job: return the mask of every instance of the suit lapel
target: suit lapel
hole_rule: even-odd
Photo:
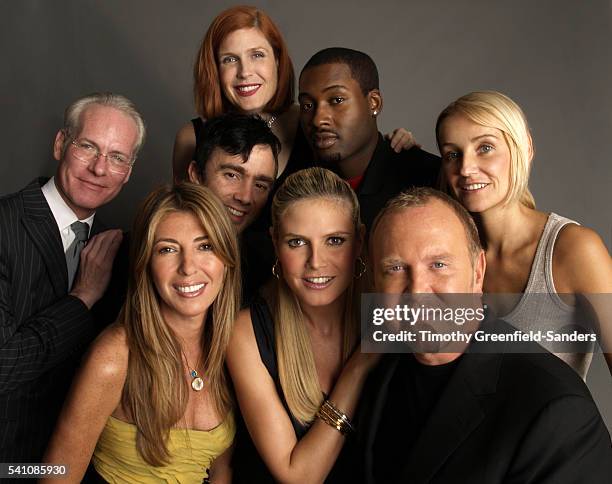
[[[29,184],[22,192],[24,215],[22,223],[32,242],[38,251],[45,265],[55,293],[59,298],[67,293],[68,279],[64,250],[58,227],[41,190],[41,184],[46,181],[43,179],[38,179]]]
[[[494,393],[501,359],[499,355],[481,354],[468,354],[463,356],[427,421],[410,454],[402,471],[402,482],[409,482],[417,484],[430,482],[440,468],[458,447],[484,420],[485,414],[480,404],[479,395]]]
[[[98,214],[95,215],[92,227],[90,231],[89,238],[90,238],[108,229],[107,228],[100,220],[100,218]]]

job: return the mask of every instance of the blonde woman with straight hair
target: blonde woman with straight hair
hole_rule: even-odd
[[[442,184],[472,215],[478,227],[481,241],[486,253],[485,293],[519,294],[514,298],[497,298],[494,302],[499,316],[522,329],[551,331],[555,333],[592,329],[597,333],[609,367],[612,373],[612,311],[609,296],[612,291],[612,264],[609,253],[597,233],[565,217],[536,210],[534,199],[527,186],[534,152],[532,140],[526,118],[520,107],[508,97],[496,91],[479,91],[462,96],[443,110],[436,122],[436,136],[442,159]],[[592,357],[593,343],[578,351],[566,346],[559,352],[559,347],[543,341],[542,345],[553,351],[585,379]]]
[[[359,335],[359,283],[366,266],[360,257],[364,230],[360,221],[358,200],[350,186],[331,171],[320,168],[309,168],[290,175],[274,196],[272,204],[272,237],[278,259],[272,271],[277,281],[273,289],[240,313],[228,351],[228,366],[248,433],[239,427],[233,459],[234,482],[323,482],[334,467],[327,482],[350,482],[344,457],[334,466],[343,446],[346,435],[352,432],[352,416],[365,378],[376,357],[355,351]]]
[[[102,333],[92,345],[65,405],[45,458],[46,462],[66,464],[69,471],[66,481],[80,482],[93,455],[94,470],[87,475],[113,482],[158,482],[167,478],[170,482],[199,483],[210,477],[214,483],[229,482],[229,449],[235,432],[232,411],[232,400],[224,367],[226,349],[239,305],[240,277],[239,257],[235,231],[224,207],[207,188],[191,184],[182,184],[172,188],[163,187],[152,192],[143,203],[135,219],[130,252],[131,267],[127,298],[117,322]]]

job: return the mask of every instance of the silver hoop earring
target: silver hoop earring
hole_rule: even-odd
[[[277,269],[277,265],[279,265],[279,260],[277,259],[271,269],[272,273],[275,278],[280,279],[280,271],[278,267]]]

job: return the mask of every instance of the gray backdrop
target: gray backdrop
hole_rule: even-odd
[[[530,186],[540,209],[558,212],[598,231],[610,249],[612,234],[612,166],[610,161],[612,124],[612,5],[610,0],[527,0],[513,1],[457,0],[399,1],[311,0],[307,1],[255,1],[279,24],[288,44],[297,72],[313,52],[328,46],[345,46],[369,52],[379,67],[385,106],[379,124],[384,132],[401,125],[410,129],[426,149],[435,152],[434,125],[437,114],[454,98],[475,89],[495,89],[507,93],[522,106],[530,122],[536,149]],[[173,2],[158,0],[111,1],[73,0],[6,0],[0,3],[1,107],[0,131],[4,162],[0,166],[0,195],[18,190],[36,176],[53,174],[55,166],[51,151],[53,137],[61,124],[63,109],[77,96],[97,90],[109,90],[124,94],[137,103],[147,120],[149,137],[129,183],[115,202],[100,211],[106,220],[127,228],[139,200],[155,185],[170,180],[172,144],[176,130],[193,115],[191,70],[198,46],[212,18],[234,2],[194,0]],[[612,429],[612,380],[598,354],[587,380],[601,411]]]

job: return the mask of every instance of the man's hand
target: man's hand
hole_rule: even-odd
[[[73,288],[70,294],[77,297],[82,300],[89,309],[102,297],[109,283],[114,259],[123,237],[121,230],[115,229],[100,233],[91,238],[81,252],[80,257],[80,261]]]

